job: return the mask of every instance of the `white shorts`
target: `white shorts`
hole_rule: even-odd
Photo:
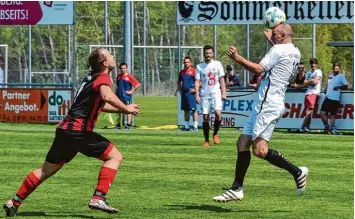
[[[213,98],[207,98],[201,99],[201,105],[204,116],[206,114],[214,113],[216,109],[217,110],[222,110],[222,100],[221,96],[217,95],[219,96],[217,96]]]
[[[247,135],[251,135],[253,141],[258,137],[259,137],[269,142],[272,136],[273,131],[278,121],[282,116],[285,110],[285,106],[281,107],[278,105],[273,107],[267,106],[263,106],[262,110],[253,108],[253,109],[250,115],[244,126],[242,134]]]

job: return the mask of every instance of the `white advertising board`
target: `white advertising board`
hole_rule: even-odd
[[[227,93],[227,99],[223,102],[222,119],[222,127],[238,127],[242,128],[252,110],[252,105],[256,99],[257,92],[253,91],[231,91]],[[293,92],[291,91],[286,93],[285,106],[286,110],[282,118],[278,123],[276,127],[279,128],[299,128],[301,125],[305,116],[304,109],[304,92]],[[341,104],[336,115],[336,124],[339,129],[350,130],[354,129],[354,92],[342,92],[341,100]],[[312,115],[311,129],[323,129],[324,127],[320,117],[320,109],[326,95],[322,94],[319,99],[315,111]],[[181,98],[178,94],[178,125],[184,126],[184,113],[181,109]],[[202,126],[202,112],[200,106],[198,106],[199,112],[199,126]],[[210,114],[210,125],[214,125],[214,114]],[[192,127],[192,117],[190,120],[190,124]]]

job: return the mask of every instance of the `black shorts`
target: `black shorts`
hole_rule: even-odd
[[[338,109],[340,106],[340,101],[329,99],[328,100],[327,96],[323,102],[321,109],[321,111],[328,113],[326,114],[330,113],[332,115],[336,115],[336,113]]]
[[[98,134],[94,132],[84,132],[86,133],[70,131],[58,128],[57,127],[55,138],[49,151],[46,157],[46,161],[50,163],[58,164],[62,165],[71,161],[76,155],[79,152],[89,157],[99,158],[110,151],[113,146],[109,140]]]

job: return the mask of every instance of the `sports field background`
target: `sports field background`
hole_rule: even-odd
[[[129,131],[101,129],[109,123],[101,118],[95,130],[109,139],[121,150],[125,158],[117,177],[108,195],[108,202],[122,211],[119,215],[108,215],[104,213],[89,210],[87,203],[96,185],[98,172],[102,162],[79,155],[56,175],[44,183],[27,199],[19,210],[18,218],[34,219],[51,218],[206,218],[270,218],[318,219],[332,218],[343,219],[354,218],[354,155],[354,139],[353,134],[338,136],[318,134],[291,134],[281,131],[276,131],[271,141],[271,147],[283,153],[287,159],[297,164],[309,166],[310,175],[306,192],[302,197],[295,197],[295,185],[291,176],[285,171],[277,168],[260,159],[252,157],[251,165],[245,181],[244,192],[245,197],[243,201],[224,204],[215,203],[210,198],[221,193],[224,184],[229,186],[233,180],[236,155],[235,140],[242,132],[231,129],[221,129],[221,145],[202,148],[203,138],[202,130],[198,133],[180,133],[176,130],[152,130],[134,129]],[[41,165],[54,137],[55,125],[7,124],[2,123],[0,127],[0,180],[1,190],[0,199],[3,203],[14,194],[28,172]],[[136,97],[135,102],[140,103],[142,112],[136,119],[136,125],[154,127],[176,124],[176,97]],[[3,211],[0,218],[4,216]]]

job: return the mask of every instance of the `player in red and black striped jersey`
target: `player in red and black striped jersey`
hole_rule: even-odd
[[[111,88],[112,84],[109,74],[115,66],[115,61],[112,55],[106,49],[100,48],[93,51],[90,55],[88,61],[88,66],[92,68],[90,74],[84,78],[75,96],[72,106],[67,115],[58,125],[53,143],[47,155],[45,163],[39,168],[29,173],[13,199],[10,200],[3,206],[7,216],[15,216],[18,208],[21,204],[41,183],[61,169],[64,164],[70,162],[76,155],[79,152],[87,156],[96,158],[104,161],[99,174],[97,187],[91,199],[88,204],[91,209],[101,210],[108,213],[118,213],[118,209],[113,208],[107,204],[105,196],[114,180],[117,171],[123,159],[122,155],[110,141],[93,131],[97,119],[101,111],[113,113],[125,113],[138,115],[140,110],[139,105],[135,104],[126,105],[120,101]]]

